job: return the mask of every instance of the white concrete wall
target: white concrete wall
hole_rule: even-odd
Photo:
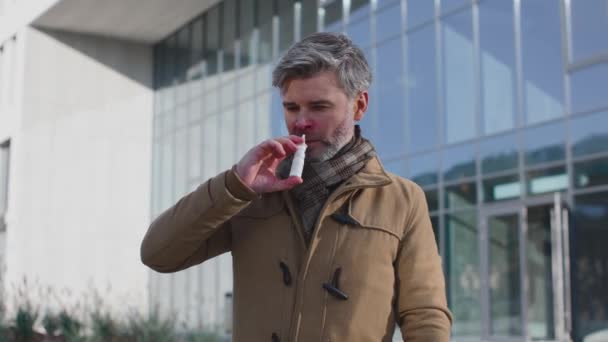
[[[152,106],[153,100],[151,47],[91,36],[63,33],[46,33],[28,27],[25,36],[22,107],[17,131],[13,132],[11,190],[9,197],[11,219],[7,233],[7,291],[24,276],[41,284],[59,290],[65,288],[76,294],[72,300],[79,300],[78,293],[88,291],[91,285],[106,293],[111,288],[104,300],[115,307],[127,305],[146,309],[148,273],[139,260],[139,244],[149,222]]]

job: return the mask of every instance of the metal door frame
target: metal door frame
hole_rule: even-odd
[[[558,192],[530,198],[485,204],[480,205],[479,216],[479,240],[482,328],[482,339],[492,341],[529,341],[529,335],[527,326],[529,289],[527,287],[528,278],[525,247],[527,239],[528,223],[527,212],[529,207],[540,206],[553,206],[553,211],[557,208],[561,215],[552,217],[550,230],[552,249],[551,257],[552,265],[553,312],[555,336],[555,341],[570,341],[571,323],[569,256],[568,208],[571,207],[567,197]],[[490,334],[489,261],[488,218],[507,214],[517,214],[519,221],[518,234],[520,273],[522,337],[500,336],[494,336]]]

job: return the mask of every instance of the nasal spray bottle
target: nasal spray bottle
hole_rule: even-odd
[[[307,146],[305,142],[305,135],[302,135],[303,142],[297,146],[297,149],[294,155],[291,166],[290,176],[296,176],[301,177],[302,175],[304,165],[305,153]]]

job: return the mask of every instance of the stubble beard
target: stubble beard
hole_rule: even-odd
[[[354,121],[352,113],[347,113],[344,119],[337,127],[329,140],[318,141],[323,145],[321,154],[317,156],[307,156],[307,160],[310,162],[324,162],[334,157],[337,153],[343,147],[351,140],[354,133]]]

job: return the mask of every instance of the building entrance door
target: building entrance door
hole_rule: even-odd
[[[482,315],[484,340],[497,341],[528,341],[532,340],[553,341],[569,341],[571,328],[570,321],[568,214],[567,208],[559,193],[552,196],[482,207],[480,225],[481,255]]]

